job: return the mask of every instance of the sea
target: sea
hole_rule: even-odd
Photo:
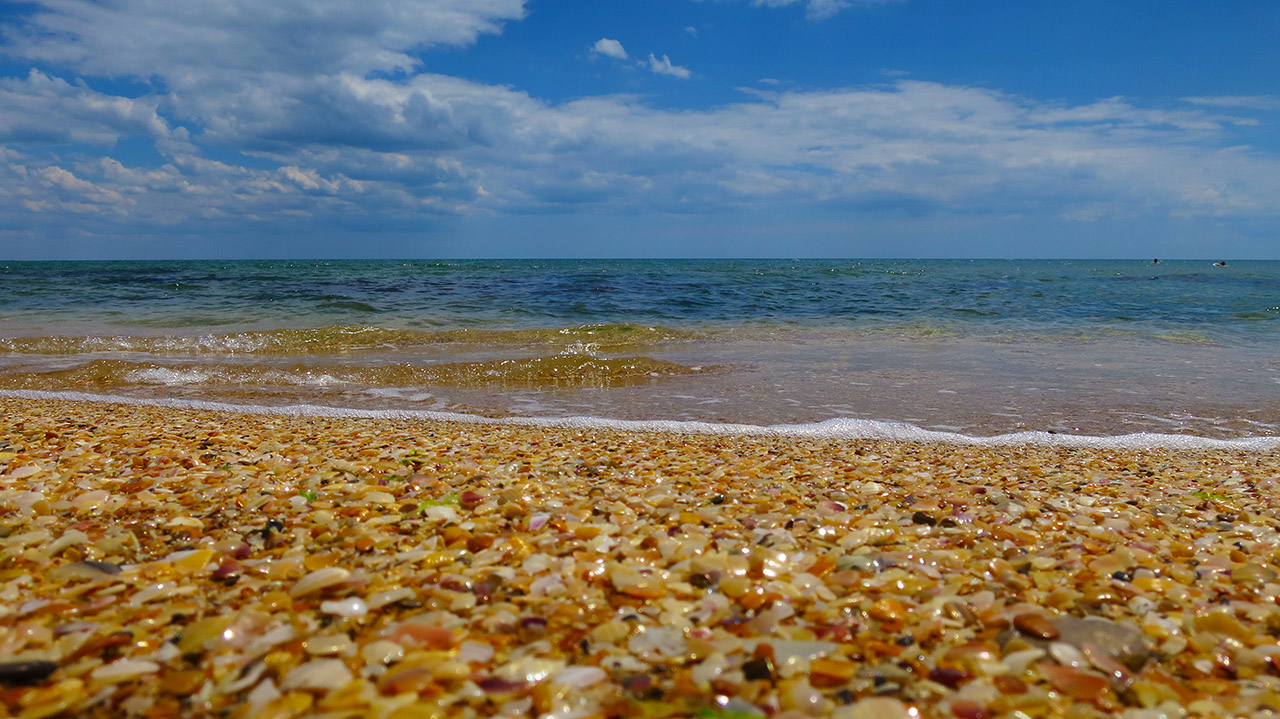
[[[747,260],[473,260],[0,262],[0,395],[218,407],[254,412],[404,416],[705,431],[763,432],[954,441],[1280,447],[1280,261],[1188,261],[751,259]]]

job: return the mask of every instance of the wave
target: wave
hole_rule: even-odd
[[[64,355],[119,352],[157,354],[237,354],[289,356],[346,353],[376,350],[399,350],[435,345],[533,346],[560,348],[586,344],[599,349],[614,349],[689,341],[703,338],[705,334],[666,327],[619,323],[615,324],[590,324],[561,328],[495,330],[485,329],[464,329],[431,331],[364,326],[340,325],[309,329],[282,329],[209,334],[197,336],[51,336],[0,338],[0,351],[19,354]]]
[[[924,444],[952,444],[995,447],[1040,446],[1072,448],[1140,450],[1149,449],[1267,451],[1280,450],[1280,437],[1254,437],[1234,439],[1217,439],[1197,436],[1142,433],[1111,436],[1066,435],[1036,431],[1028,431],[990,436],[975,436],[925,429],[906,423],[841,418],[808,424],[756,425],[668,420],[623,420],[593,417],[515,417],[493,418],[469,414],[424,410],[364,410],[305,404],[271,406],[174,399],[149,399],[77,392],[0,389],[0,397],[24,399],[74,401],[267,415],[435,421],[573,429],[597,429],[636,432],[739,436],[789,437],[836,441],[884,441]]]
[[[397,364],[368,366],[297,364],[282,366],[218,363],[192,364],[168,364],[107,359],[94,360],[69,368],[40,371],[21,371],[0,375],[0,388],[59,391],[140,387],[191,387],[227,388],[280,387],[313,388],[349,386],[380,387],[531,388],[574,387],[616,387],[648,383],[657,378],[713,372],[725,369],[718,366],[688,366],[647,357],[603,358],[572,352],[556,356],[428,365]]]

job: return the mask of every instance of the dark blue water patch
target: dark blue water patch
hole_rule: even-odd
[[[1274,323],[1260,323],[1280,302],[1280,262],[1236,263],[1217,269],[1204,262],[1097,261],[883,260],[516,260],[508,261],[363,261],[11,262],[0,266],[0,302],[11,319],[37,325],[54,314],[61,321],[135,321],[142,326],[161,326],[172,317],[205,318],[215,327],[245,323],[257,327],[341,324],[357,314],[361,323],[389,326],[492,327],[568,326],[621,321],[689,326],[775,323],[846,329],[935,323],[959,333],[1078,332],[1119,324],[1143,335],[1190,329],[1224,341],[1272,340]]]
[[[371,314],[379,312],[378,308],[372,305],[359,301],[348,299],[337,299],[323,302],[319,304],[320,309],[342,312],[367,313]]]

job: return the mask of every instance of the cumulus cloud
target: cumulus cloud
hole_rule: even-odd
[[[159,77],[179,82],[189,74],[202,81],[229,73],[277,73],[309,75],[411,68],[419,64],[409,51],[437,45],[464,45],[475,41],[479,34],[499,32],[503,22],[523,18],[523,0],[385,0],[377,3],[298,0],[229,0],[191,3],[148,0],[116,0],[108,4],[33,0],[37,9],[26,17],[24,25],[5,31],[10,54],[35,60],[46,61],[96,75]]]
[[[616,40],[608,38],[602,38],[593,45],[592,50],[594,54],[602,55],[622,60],[628,59],[628,55],[620,42]]]
[[[0,142],[49,143],[77,142],[95,145],[111,145],[124,137],[139,135],[159,138],[169,135],[168,125],[157,113],[158,98],[124,98],[93,91],[82,83],[74,83],[32,69],[25,79],[0,78]]]
[[[776,82],[733,103],[700,109],[665,110],[636,96],[609,95],[551,104],[512,87],[489,85],[426,71],[416,63],[414,47],[469,42],[524,12],[518,0],[443,0],[365,4],[287,2],[198,4],[118,0],[108,4],[49,2],[23,25],[7,28],[8,49],[46,67],[22,77],[0,78],[0,230],[93,218],[94,229],[230,227],[267,223],[324,227],[362,217],[415,227],[425,218],[558,212],[697,212],[766,205],[814,205],[868,212],[1031,214],[1082,221],[1131,216],[1280,218],[1280,160],[1242,145],[1239,135],[1259,121],[1248,112],[1268,109],[1265,97],[1190,98],[1172,108],[1143,106],[1117,96],[1081,104],[1049,103],[987,89],[903,79],[868,87],[786,90]],[[130,98],[57,76],[51,67],[132,78],[150,90]],[[87,145],[109,150],[125,138],[151,140],[159,156],[143,164],[84,152]],[[688,78],[691,71],[652,53],[641,63],[656,73]],[[152,15],[163,31],[138,31]],[[592,50],[607,56],[612,48],[603,37]],[[124,33],[115,51],[112,32]]]
[[[175,116],[205,126],[208,137],[234,144],[256,134],[269,142],[271,133],[258,129],[281,125],[314,125],[303,130],[314,133],[325,120],[312,114],[315,109],[341,116],[345,76],[363,77],[372,73],[416,72],[421,64],[414,52],[438,45],[468,45],[482,33],[498,33],[504,22],[523,18],[523,0],[389,0],[379,3],[235,0],[212,3],[158,2],[151,0],[119,0],[106,4],[39,0],[21,24],[4,27],[6,54],[92,76],[141,78],[165,87],[165,105]]]
[[[659,59],[651,52],[646,60],[649,68],[653,73],[687,79],[691,76],[691,72],[686,68],[675,65],[670,61],[669,57],[665,54]]]

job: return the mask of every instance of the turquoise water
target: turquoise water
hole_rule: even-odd
[[[78,391],[115,396],[212,400],[251,404],[310,403],[341,407],[461,411],[490,416],[588,416],[765,424],[817,422],[837,417],[896,422],[979,435],[1023,429],[1102,434],[1152,431],[1226,437],[1275,435],[1280,420],[1280,262],[1138,261],[845,260],[331,261],[60,262],[0,263],[0,390]]]

